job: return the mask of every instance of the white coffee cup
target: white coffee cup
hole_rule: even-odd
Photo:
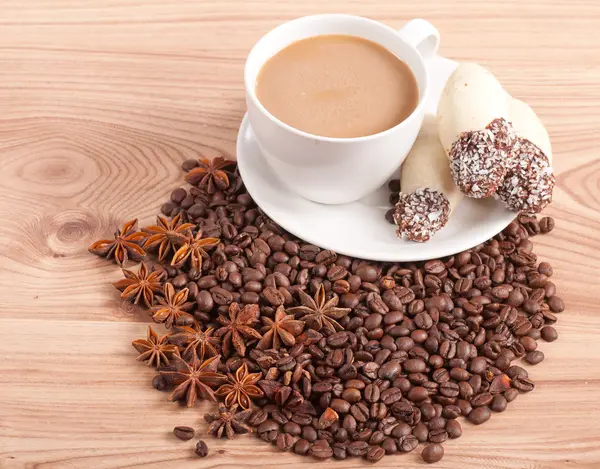
[[[304,17],[282,24],[262,37],[250,52],[245,65],[244,77],[249,120],[264,157],[281,180],[293,191],[307,199],[324,204],[341,204],[355,201],[373,192],[395,174],[416,140],[424,115],[424,104],[428,95],[430,82],[425,61],[436,54],[439,44],[439,33],[435,27],[425,20],[417,19],[410,21],[399,32],[381,23],[362,17],[338,14],[329,14]],[[419,91],[419,101],[417,107],[409,117],[394,127],[378,134],[354,138],[332,138],[313,135],[294,128],[284,123],[271,114],[259,101],[256,94],[256,83],[259,72],[264,63],[283,48],[298,40],[325,34],[344,34],[362,37],[379,44],[395,54],[409,66],[417,80]]]

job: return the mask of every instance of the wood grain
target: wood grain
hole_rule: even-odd
[[[204,409],[184,410],[150,387],[153,372],[136,361],[129,341],[144,335],[148,316],[121,302],[109,282],[121,277],[117,268],[87,254],[87,246],[133,215],[148,223],[182,176],[179,165],[184,159],[201,155],[234,157],[236,131],[245,110],[241,73],[246,53],[262,34],[286,19],[314,13],[343,12],[372,17],[398,28],[411,17],[426,17],[442,31],[442,54],[460,60],[476,60],[488,66],[514,95],[531,103],[548,127],[553,140],[558,180],[554,204],[547,212],[558,220],[554,233],[536,240],[536,252],[554,265],[554,280],[568,307],[558,320],[559,342],[540,345],[548,359],[530,371],[539,386],[480,428],[465,424],[464,437],[446,444],[446,456],[438,468],[600,468],[600,307],[597,299],[600,258],[600,3],[594,0],[513,0],[481,1],[435,0],[416,2],[343,0],[179,0],[175,3],[156,0],[1,0],[0,15],[0,251],[0,469],[148,468],[307,467],[315,461],[279,452],[249,436],[230,442],[209,441],[211,455],[202,461],[193,455],[192,444],[177,441],[169,434],[173,426],[186,423],[200,429]],[[378,467],[421,467],[417,453],[384,459]],[[360,459],[318,465],[343,468],[363,467]]]

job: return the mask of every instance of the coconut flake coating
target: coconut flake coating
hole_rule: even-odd
[[[514,158],[516,162],[512,169],[508,171],[506,177],[497,192],[497,196],[513,211],[528,214],[540,213],[551,201],[555,180],[549,159],[540,148],[525,138],[519,138],[513,149]]]
[[[500,118],[491,122],[484,130],[463,132],[453,144],[450,153],[450,167],[453,178],[460,190],[469,197],[478,198],[484,198],[494,194],[504,178],[508,169],[514,165],[514,158],[512,150],[516,140],[511,124],[504,119]]]
[[[448,199],[441,193],[437,191],[426,188],[424,189],[419,189],[411,193],[400,193],[400,197],[395,209],[394,218],[395,222],[398,226],[396,233],[399,238],[407,239],[418,242],[424,242],[428,240],[447,223],[450,212],[450,207]]]

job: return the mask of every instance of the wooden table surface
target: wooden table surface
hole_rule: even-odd
[[[446,456],[438,468],[600,468],[600,313],[598,269],[600,253],[600,5],[597,0],[400,1],[329,0],[1,0],[0,9],[0,261],[0,469],[147,468],[307,467],[316,461],[280,452],[252,437],[242,436],[233,442],[208,440],[212,454],[202,461],[193,455],[191,442],[178,442],[169,432],[176,425],[187,424],[202,429],[204,408],[184,410],[150,387],[152,371],[136,361],[131,340],[145,335],[148,315],[122,303],[110,282],[121,277],[118,267],[88,254],[88,244],[113,232],[115,226],[137,215],[143,224],[152,221],[161,204],[181,181],[180,162],[201,155],[234,157],[236,132],[245,111],[242,81],[244,58],[255,41],[280,22],[310,13],[343,12],[372,17],[399,28],[410,17],[426,17],[442,31],[442,53],[454,59],[479,61],[491,69],[511,93],[533,105],[547,125],[554,143],[557,180],[554,203],[547,213],[557,219],[556,231],[535,241],[537,254],[554,265],[554,280],[568,307],[558,320],[559,342],[541,345],[547,360],[530,371],[538,386],[532,394],[519,397],[506,412],[479,428],[465,423],[464,437],[446,444]],[[423,463],[417,453],[385,458],[378,467],[420,467]],[[347,468],[365,466],[364,460],[352,459],[317,466]]]

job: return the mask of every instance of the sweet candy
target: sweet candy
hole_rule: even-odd
[[[446,224],[452,211],[458,204],[463,196],[453,181],[446,154],[438,138],[435,116],[425,116],[422,128],[414,145],[404,162],[401,171],[401,189],[399,201],[396,205],[394,220],[398,226],[397,233],[399,237],[419,242],[427,241]]]

